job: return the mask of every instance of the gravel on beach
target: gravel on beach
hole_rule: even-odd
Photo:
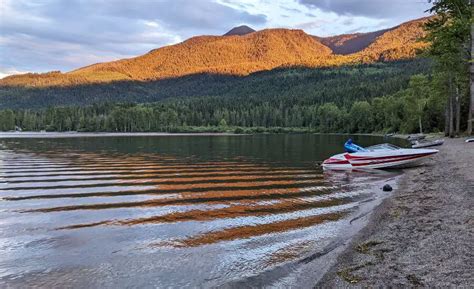
[[[368,224],[351,242],[346,249],[338,258],[336,265],[332,267],[316,286],[317,288],[352,287],[470,287],[474,286],[474,143],[465,143],[463,139],[447,139],[444,145],[439,148],[440,152],[423,166],[406,170],[399,187],[372,214]]]

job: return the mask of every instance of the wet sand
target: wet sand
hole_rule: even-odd
[[[447,139],[437,155],[424,166],[406,170],[399,187],[371,215],[367,226],[351,241],[346,244],[346,249],[338,258],[336,263],[317,284],[316,288],[347,287],[385,287],[389,286],[402,287],[471,287],[474,283],[474,216],[473,212],[474,202],[474,143],[464,143],[464,139]]]

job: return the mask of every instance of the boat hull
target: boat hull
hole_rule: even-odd
[[[348,161],[345,156],[349,153],[342,153],[344,154],[339,154],[335,155],[324,161],[322,165],[323,169],[340,170],[344,170],[351,169],[353,168],[349,161]]]
[[[381,168],[404,168],[418,165],[434,153],[425,153],[421,154],[408,155],[390,156],[370,157],[366,157],[358,158],[360,157],[349,156],[349,161],[352,167],[360,167],[376,169]]]
[[[428,158],[439,151],[432,149],[402,149],[394,151],[374,151],[350,153],[336,155],[330,158],[323,163],[323,169],[335,169],[339,170],[344,169],[374,169],[405,168],[419,165],[427,158]]]

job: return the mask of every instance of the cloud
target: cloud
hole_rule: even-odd
[[[298,9],[294,8],[285,7],[284,5],[280,5],[279,7],[284,10],[288,12],[298,13],[302,13],[302,11]]]
[[[353,25],[355,20],[352,18],[347,18],[346,20],[345,18],[342,22],[343,25],[348,26]]]
[[[307,22],[301,23],[296,25],[296,29],[297,28],[305,30],[309,30],[319,28],[328,23],[326,22],[328,21],[320,20],[316,20],[314,21]]]
[[[242,22],[251,23],[262,23],[266,21],[265,14],[254,15],[242,10],[238,10],[216,2],[203,0],[164,0],[160,1],[140,0],[128,1],[130,0],[115,0],[103,1],[95,0],[94,10],[98,11],[103,15],[108,15],[114,17],[137,19],[158,20],[164,27],[175,30],[184,30],[197,27],[201,29],[205,29],[221,31],[223,23],[238,23]],[[73,0],[75,3],[79,2],[79,6],[83,6],[79,0]],[[66,2],[70,5],[69,1]]]
[[[29,72],[27,71],[19,71],[13,68],[9,68],[3,67],[0,66],[0,79],[1,79],[8,76],[16,74],[23,74]]]
[[[0,65],[4,67],[14,67],[19,71],[45,71],[53,69],[69,70],[93,63],[135,56],[164,45],[173,44],[195,35],[204,34],[223,34],[225,29],[239,24],[264,25],[267,19],[264,14],[254,14],[219,3],[206,0],[106,0],[1,0],[0,11]]]
[[[430,7],[430,5],[427,0],[297,0],[302,4],[310,8],[317,8],[327,12],[333,12],[339,15],[343,15],[362,16],[370,18],[384,19],[388,18],[393,19],[402,19],[400,18],[410,19],[418,17],[426,10]]]

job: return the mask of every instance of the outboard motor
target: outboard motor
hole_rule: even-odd
[[[347,153],[354,153],[360,151],[367,151],[366,149],[353,143],[352,139],[350,139],[344,144],[344,148]]]

